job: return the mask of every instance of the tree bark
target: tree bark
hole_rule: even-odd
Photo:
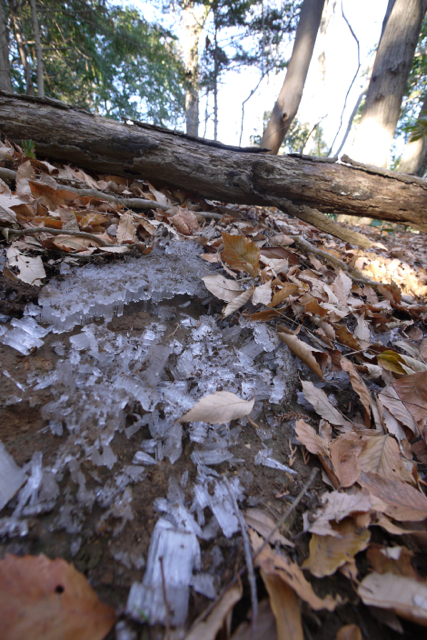
[[[412,133],[405,147],[399,166],[399,172],[420,176],[423,176],[426,170],[427,160],[427,137],[423,136],[415,141]],[[419,117],[423,116],[425,120],[427,109],[427,92],[421,107]]]
[[[10,0],[9,5],[17,46],[24,72],[26,84],[27,95],[34,96],[34,88],[31,76],[31,66],[27,55],[26,46],[26,42],[22,31],[21,26],[17,12],[17,7],[14,0]]]
[[[33,31],[35,42],[36,55],[37,63],[37,79],[38,97],[44,97],[44,89],[43,66],[43,56],[42,47],[40,39],[39,26],[36,5],[36,0],[30,0],[33,27]]]
[[[6,23],[6,19],[3,0],[0,0],[0,89],[7,91],[12,92],[9,58],[9,44]]]
[[[423,19],[427,6],[427,0],[395,0],[386,24],[379,44],[369,87],[359,127],[351,153],[356,160],[381,167],[387,166],[389,152],[400,113],[401,103],[414,55]]]
[[[325,0],[304,0],[301,10],[292,53],[288,66],[286,77],[278,98],[274,106],[270,120],[261,140],[261,147],[269,148],[272,154],[277,154],[297,112],[299,106],[319,27]]]
[[[186,115],[186,131],[188,135],[198,136],[199,118],[199,60],[198,51],[200,34],[204,24],[207,14],[206,8],[195,4],[193,0],[187,0],[183,5],[183,24],[185,31],[185,37],[183,41],[184,58],[186,77],[185,111]]]
[[[129,125],[97,116],[54,100],[17,96],[0,91],[0,130],[9,138],[18,142],[22,139],[33,140],[38,156],[69,163],[100,173],[151,180],[157,184],[181,188],[210,199],[245,204],[276,206],[330,233],[343,237],[345,231],[322,214],[335,213],[370,217],[413,225],[427,231],[427,180],[364,166],[347,166],[329,160],[287,156],[274,157],[257,147],[245,149],[228,146],[141,123]],[[342,229],[341,236],[336,229]]]

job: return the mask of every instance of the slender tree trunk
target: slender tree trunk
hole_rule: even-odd
[[[399,172],[420,176],[423,176],[426,170],[427,160],[427,137],[423,136],[415,141],[412,133],[404,150],[399,166]],[[427,112],[427,94],[426,92],[419,116],[419,119],[423,114],[424,120]]]
[[[273,154],[277,154],[286,134],[289,129],[296,114],[300,103],[304,86],[313,52],[314,46],[322,15],[325,0],[304,0],[301,10],[292,55],[288,65],[286,77],[278,98],[274,106],[270,120],[261,140],[261,147],[269,148]]]
[[[35,41],[36,57],[37,61],[37,79],[38,97],[44,97],[44,90],[43,67],[43,53],[40,38],[39,26],[36,5],[36,0],[30,0],[33,28],[34,37]]]
[[[380,41],[377,52],[371,79],[359,127],[351,153],[352,158],[362,162],[386,168],[391,145],[400,113],[401,103],[420,32],[422,22],[427,6],[427,0],[395,0]]]
[[[218,47],[217,36],[218,32],[217,25],[217,18],[216,11],[214,8],[214,85],[213,89],[214,97],[214,141],[218,140]]]
[[[185,31],[185,35],[183,39],[184,60],[186,73],[186,90],[185,101],[186,123],[186,134],[194,136],[198,136],[199,119],[199,59],[198,52],[200,35],[206,19],[208,11],[205,7],[195,4],[193,0],[187,0],[183,6],[183,24]]]
[[[3,0],[0,0],[0,89],[11,92],[13,91],[11,82],[9,58],[9,47],[5,12]]]
[[[28,59],[26,48],[26,44],[21,27],[20,21],[17,14],[17,7],[14,0],[9,0],[9,4],[15,36],[20,57],[24,72],[26,84],[26,91],[29,96],[34,96],[34,88],[31,76],[31,66]]]

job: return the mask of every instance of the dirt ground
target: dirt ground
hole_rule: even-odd
[[[191,504],[196,469],[190,457],[196,445],[189,438],[185,426],[182,455],[173,465],[166,459],[149,468],[144,477],[131,483],[133,519],[127,521],[119,535],[114,535],[115,518],[101,519],[106,510],[95,500],[77,513],[78,524],[74,533],[61,527],[61,513],[69,496],[75,495],[79,487],[69,470],[63,473],[59,483],[59,495],[51,511],[28,517],[28,535],[1,538],[0,556],[10,553],[19,555],[43,553],[52,558],[60,557],[74,564],[87,578],[104,601],[123,611],[132,582],[142,580],[149,543],[158,515],[154,505],[155,501],[166,496],[172,478],[183,487],[182,476],[188,472],[188,482],[183,489],[187,505]],[[242,428],[230,449],[238,461],[216,465],[216,472],[239,476],[246,495],[241,507],[256,506],[263,509],[277,522],[300,491],[317,462],[312,458],[304,463],[294,432],[296,414],[310,415],[295,395],[286,405],[272,405],[265,401],[256,423],[264,432],[263,443],[273,450],[274,458],[287,466],[292,447],[298,449],[293,467],[296,475],[254,464],[253,452],[260,448],[261,437],[257,428],[250,424]],[[26,357],[8,346],[0,345],[1,369],[3,373],[0,388],[0,439],[20,467],[29,464],[35,451],[42,452],[44,467],[54,465],[58,450],[68,438],[65,428],[62,436],[53,434],[40,409],[53,398],[51,388],[35,389],[27,383],[53,371],[61,357],[58,353],[58,334],[49,334],[44,340],[43,346]],[[404,637],[385,629],[360,602],[347,579],[339,573],[329,580],[311,580],[319,594],[340,593],[345,603],[334,612],[314,612],[307,606],[302,606],[306,639],[326,640],[333,637],[343,624],[356,623],[361,627],[364,638],[373,640],[391,638],[416,638],[419,628],[406,622]],[[218,534],[213,540],[202,541],[202,571],[214,574],[217,592],[228,583],[244,564],[243,546],[239,535],[228,538]],[[123,431],[115,433],[111,445],[118,462],[111,468],[95,465],[88,459],[81,460],[81,468],[88,479],[86,490],[96,492],[114,476],[118,466],[130,465],[142,439],[149,438],[148,427],[144,427],[128,439]],[[39,289],[0,276],[0,313],[10,318],[21,318],[26,303],[36,304]],[[319,475],[302,500],[283,533],[295,541],[294,558],[300,560],[308,554],[308,536],[301,533],[301,513],[319,507],[318,495],[323,492],[323,481]],[[138,335],[151,323],[158,322],[158,317],[144,310],[142,302],[126,305],[123,316],[113,318],[107,328],[115,334]],[[192,591],[190,599],[189,621],[198,616],[210,602],[207,598]],[[177,307],[188,302],[184,312],[196,319],[207,310],[198,301],[181,299],[167,302]],[[142,639],[163,637],[163,628],[142,626],[134,622],[127,623]],[[235,611],[233,626],[237,626],[248,615],[250,604],[248,585],[244,582],[245,596]],[[179,340],[184,329],[175,320],[166,321],[166,335],[173,334]],[[346,392],[331,381],[324,390],[340,394],[340,404],[344,401]],[[126,406],[126,427],[135,423],[135,406]],[[63,344],[82,330],[76,326],[73,331],[60,335]],[[2,514],[6,518],[13,513],[13,501]],[[260,600],[265,590],[259,580]],[[115,638],[113,630],[108,637]]]

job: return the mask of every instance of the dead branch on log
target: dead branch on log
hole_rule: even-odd
[[[327,213],[337,213],[368,217],[416,226],[426,232],[425,212],[427,208],[427,182],[413,177],[375,171],[368,167],[355,167],[339,163],[323,162],[288,156],[275,157],[259,151],[254,153],[236,148],[194,140],[182,134],[140,123],[131,125],[96,116],[53,100],[40,99],[0,92],[0,131],[13,140],[33,140],[37,154],[59,161],[68,162],[99,173],[151,180],[160,185],[185,189],[206,198],[239,204],[270,206],[278,206],[323,230],[354,244],[367,243],[358,235],[349,237],[340,226],[321,215]],[[289,202],[296,208],[292,210],[286,206]]]

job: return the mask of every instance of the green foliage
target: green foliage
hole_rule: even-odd
[[[136,9],[111,4],[104,0],[39,0],[38,12],[44,57],[46,95],[116,119],[142,119],[157,124],[177,125],[182,119],[184,111],[184,75],[176,40],[168,31],[158,26],[149,24]],[[22,67],[19,62],[15,42],[12,69],[13,82],[15,90],[22,93],[25,89]],[[29,3],[21,0],[22,27],[28,42],[32,40],[31,17]],[[34,48],[29,44],[31,58],[35,60]],[[35,74],[32,81],[36,84]]]
[[[34,141],[30,140],[21,140],[21,145],[26,157],[29,158],[35,159],[36,158]]]

